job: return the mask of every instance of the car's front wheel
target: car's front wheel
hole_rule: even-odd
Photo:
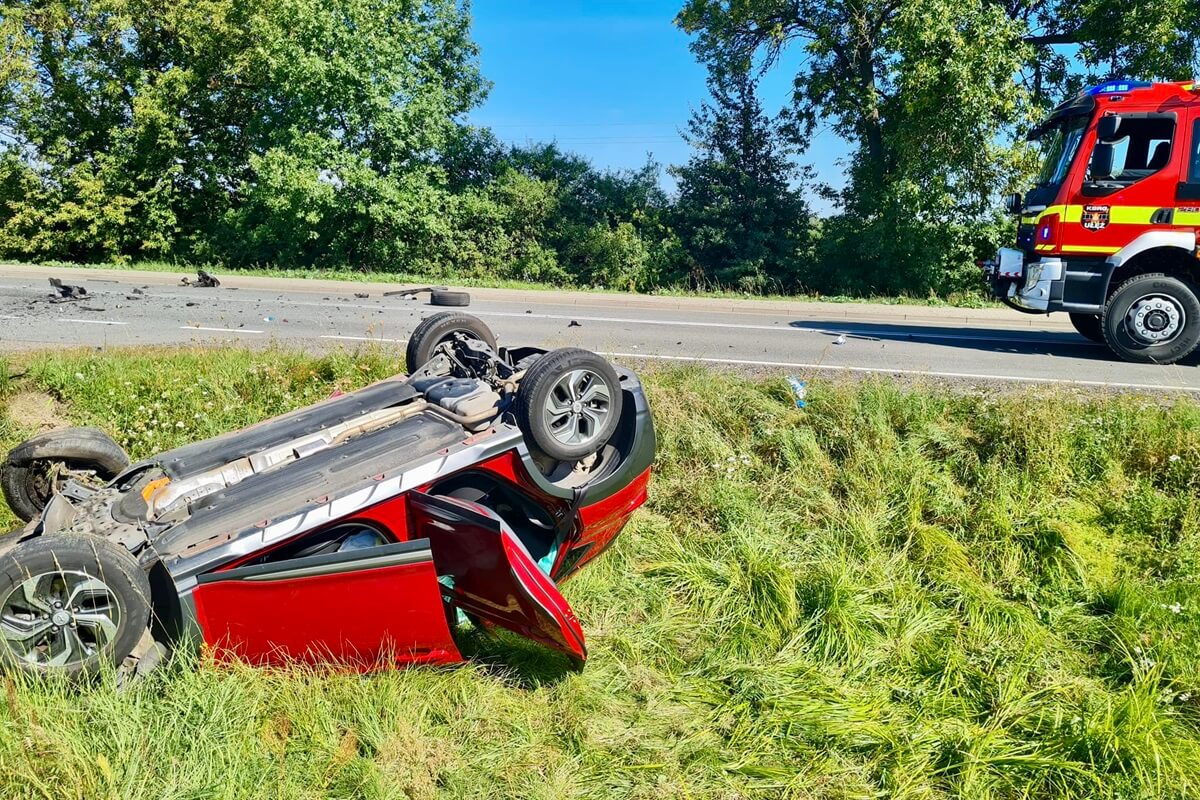
[[[1105,341],[1115,354],[1130,362],[1169,364],[1186,357],[1200,344],[1200,302],[1192,286],[1177,278],[1158,273],[1150,273],[1136,276],[1122,283],[1110,298],[1101,318],[1101,326]]]
[[[131,554],[123,547],[97,536],[78,534],[50,534],[21,543],[0,558],[0,664],[38,674],[58,674],[73,678],[95,673],[104,663],[118,665],[133,652],[148,625],[150,614],[150,586],[146,576]]]

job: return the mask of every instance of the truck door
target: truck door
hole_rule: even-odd
[[[1107,138],[1100,135],[1104,127],[1102,115],[1092,126],[1090,155],[1078,165],[1082,172],[1073,183],[1063,221],[1062,252],[1067,256],[1107,258],[1145,232],[1155,229],[1174,230],[1176,209],[1174,201],[1184,159],[1183,130],[1188,120],[1172,112],[1123,112]]]
[[[1190,228],[1200,236],[1200,108],[1190,110],[1186,125],[1186,130],[1184,174],[1176,189],[1175,226],[1182,228]]]

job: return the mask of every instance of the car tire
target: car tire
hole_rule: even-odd
[[[1189,355],[1200,343],[1200,302],[1193,287],[1180,279],[1159,273],[1148,273],[1131,278],[1120,285],[1109,299],[1101,318],[1101,326],[1105,341],[1113,353],[1127,361],[1141,363],[1171,364]]]
[[[516,422],[533,447],[545,455],[560,461],[574,461],[598,452],[612,436],[619,424],[623,399],[623,392],[616,372],[606,359],[592,352],[577,348],[563,348],[547,353],[532,364],[521,381],[515,403]]]
[[[57,465],[75,472],[92,472],[99,481],[106,483],[130,465],[129,456],[108,435],[96,428],[69,428],[51,431],[35,436],[14,448],[0,467],[0,488],[8,505],[19,518],[27,522],[40,514],[61,483],[49,480],[48,470]]]
[[[118,666],[135,650],[149,623],[151,590],[146,574],[126,548],[98,536],[83,534],[52,534],[21,542],[0,559],[0,666],[42,675],[55,674],[75,679],[96,673],[106,664]]]
[[[466,292],[442,290],[433,290],[431,293],[430,304],[435,306],[458,307],[467,307],[470,303],[470,295]]]
[[[1101,326],[1101,315],[1081,313],[1069,313],[1070,321],[1077,332],[1090,341],[1102,344],[1106,343]]]
[[[453,312],[441,312],[425,319],[415,329],[409,339],[406,349],[406,361],[407,371],[411,374],[428,362],[435,348],[459,333],[484,342],[495,351],[497,345],[495,336],[482,321],[471,315]]]

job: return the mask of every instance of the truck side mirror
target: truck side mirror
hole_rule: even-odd
[[[1110,142],[1116,140],[1122,119],[1119,115],[1108,115],[1101,118],[1097,124],[1097,138],[1099,142]]]
[[[1112,174],[1116,148],[1112,144],[1101,142],[1095,146],[1092,156],[1090,168],[1090,180],[1109,180],[1113,178]]]
[[[1012,193],[1005,198],[1005,208],[1008,213],[1013,214],[1018,214],[1021,212],[1023,205],[1023,198],[1021,194],[1017,193]]]

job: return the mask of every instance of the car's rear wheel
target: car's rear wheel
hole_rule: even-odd
[[[146,576],[128,550],[101,537],[79,534],[52,534],[23,542],[0,558],[0,665],[40,674],[60,674],[72,678],[94,673],[105,663],[118,665],[133,652],[149,623],[151,590]]]
[[[1070,313],[1069,316],[1072,324],[1076,331],[1090,341],[1103,344],[1105,342],[1103,332],[1101,326],[1101,319],[1099,315],[1082,313]]]
[[[577,348],[564,348],[547,353],[532,364],[521,381],[515,407],[518,425],[538,451],[554,459],[565,461],[577,460],[597,452],[611,437],[619,424],[623,395],[616,372],[606,359],[592,352]]]
[[[409,373],[415,372],[432,358],[434,349],[439,345],[460,335],[485,342],[494,350],[497,344],[495,336],[482,321],[472,315],[456,312],[442,312],[426,318],[414,330],[409,339],[406,349],[406,365]]]
[[[1193,288],[1182,280],[1159,273],[1137,275],[1126,281],[1113,293],[1102,315],[1101,326],[1105,341],[1115,354],[1130,362],[1169,364],[1186,357],[1200,344],[1200,302]]]
[[[51,498],[67,480],[96,485],[107,483],[130,464],[127,454],[104,432],[94,428],[70,428],[47,432],[31,438],[12,450],[0,467],[0,487],[9,506],[20,519],[28,521],[39,515]]]

